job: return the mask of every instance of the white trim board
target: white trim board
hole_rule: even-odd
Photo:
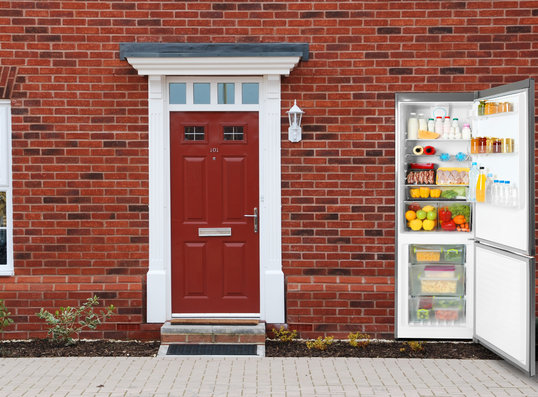
[[[223,76],[227,76],[226,81],[259,81],[259,150],[260,258],[260,320],[272,323],[284,323],[285,317],[284,276],[282,270],[281,237],[281,149],[280,145],[281,129],[281,75],[287,75],[300,60],[300,56],[292,57],[281,57],[187,58],[126,58],[140,73],[148,76],[149,144],[149,269],[147,275],[147,323],[162,323],[172,318],[171,301],[170,174],[169,123],[169,110],[185,111],[218,110],[218,105],[210,105],[207,109],[186,105],[168,105],[168,83],[180,80],[172,76],[205,76],[197,80],[223,82]],[[247,109],[239,105],[234,110],[242,111]],[[245,76],[233,79],[228,76]],[[188,81],[186,77],[180,81]],[[228,104],[226,110],[231,111]]]

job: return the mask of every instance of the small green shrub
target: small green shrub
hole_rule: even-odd
[[[40,312],[36,314],[39,318],[44,320],[49,324],[48,335],[50,335],[53,341],[66,343],[67,345],[75,343],[74,335],[78,341],[80,332],[86,328],[93,330],[114,314],[115,307],[111,305],[103,310],[99,313],[94,312],[94,308],[99,302],[98,296],[93,296],[86,301],[81,307],[62,307],[53,314],[41,308]]]
[[[281,326],[279,330],[273,328],[272,333],[273,331],[274,338],[279,340],[279,341],[288,343],[289,342],[293,341],[297,336],[297,331],[295,330],[289,330],[284,328],[284,326]]]
[[[423,342],[415,341],[408,341],[403,344],[409,347],[411,351],[416,352],[422,351],[424,348],[424,344]],[[405,347],[399,349],[403,352],[406,350]]]
[[[350,333],[348,336],[350,346],[363,348],[369,345],[371,337],[367,334],[363,334],[358,332],[354,333]]]
[[[14,322],[13,321],[10,317],[11,313],[7,311],[3,300],[0,300],[0,332]]]
[[[312,341],[306,341],[306,345],[308,349],[326,350],[328,346],[332,344],[334,340],[334,337],[330,336],[323,338],[321,336],[316,339]]]

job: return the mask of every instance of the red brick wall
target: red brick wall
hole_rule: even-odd
[[[350,331],[363,331],[379,337],[392,337],[394,325],[394,91],[471,91],[527,78],[538,71],[538,1],[324,1],[280,2],[264,1],[188,2],[166,1],[27,1],[0,1],[0,66],[11,72],[16,67],[16,79],[12,88],[1,89],[13,100],[13,168],[15,277],[0,279],[0,298],[4,298],[17,323],[3,337],[44,336],[44,328],[34,314],[40,309],[77,304],[95,292],[120,312],[102,331],[84,335],[88,337],[156,337],[159,326],[145,324],[145,275],[148,265],[147,170],[147,83],[124,61],[119,60],[119,42],[309,42],[312,57],[283,79],[283,115],[295,98],[305,111],[303,141],[295,145],[282,138],[283,232],[283,262],[287,285],[287,322],[307,337],[326,333],[343,337]]]

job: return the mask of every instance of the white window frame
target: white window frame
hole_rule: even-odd
[[[258,111],[259,115],[259,145],[260,261],[260,312],[251,315],[270,323],[283,323],[285,319],[285,298],[284,277],[282,269],[281,216],[281,75],[287,75],[299,63],[300,56],[266,56],[262,57],[166,57],[162,58],[126,57],[127,61],[142,75],[148,75],[149,141],[149,269],[147,275],[147,323],[161,323],[172,318],[171,299],[171,262],[170,189],[169,112],[173,109],[187,110],[186,105],[168,105],[168,83],[183,81],[186,77],[202,82],[204,78],[212,82],[245,82],[250,79],[260,83]],[[253,105],[211,105],[192,105],[191,110],[232,110],[244,111]],[[248,317],[243,314],[228,313],[229,317]],[[173,76],[183,76],[180,80]]]
[[[0,264],[0,276],[14,276],[13,255],[13,232],[12,199],[12,154],[11,139],[12,134],[11,125],[11,101],[0,99],[0,192],[6,192],[6,227],[0,227],[6,230],[6,246],[7,264]]]

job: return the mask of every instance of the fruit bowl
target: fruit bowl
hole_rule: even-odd
[[[425,203],[414,202],[406,204],[406,210],[404,215],[406,230],[411,231],[418,231],[429,232],[436,231],[437,225],[438,210],[436,205]]]

